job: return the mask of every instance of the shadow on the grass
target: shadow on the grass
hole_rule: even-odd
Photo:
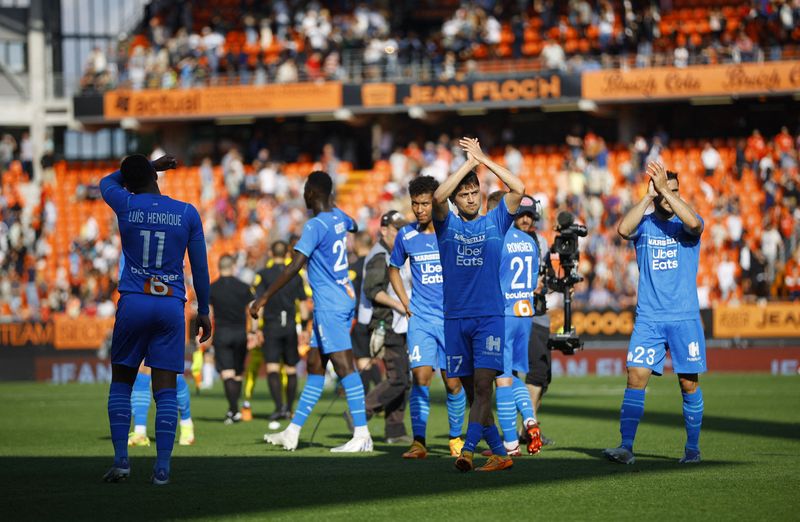
[[[704,414],[702,425],[703,432],[711,431],[726,432],[741,435],[751,434],[755,436],[797,440],[798,434],[798,425],[793,423],[751,419],[722,417]],[[603,420],[619,420],[619,409],[596,407],[598,408],[555,403],[551,401],[542,410],[546,416],[555,415],[574,417],[580,417]],[[667,426],[684,427],[684,420],[679,406],[676,413],[653,412],[646,409],[641,424],[657,424]]]
[[[554,447],[545,451],[549,452],[558,452],[560,451],[578,453],[594,458],[605,459],[602,453],[603,449],[580,447]],[[637,458],[643,458],[656,459],[670,461],[677,461],[677,459],[669,456],[643,453],[636,452],[635,454]]]
[[[148,520],[187,519],[201,516],[213,518],[240,515],[264,515],[281,510],[327,508],[372,501],[390,502],[429,496],[434,504],[439,495],[461,495],[479,487],[482,493],[500,492],[505,488],[561,483],[568,488],[573,481],[589,480],[635,472],[639,474],[680,473],[687,470],[673,461],[648,460],[633,466],[618,466],[600,458],[582,459],[552,457],[516,459],[514,469],[490,474],[462,474],[454,469],[452,457],[435,455],[424,461],[404,462],[399,455],[403,448],[378,445],[376,455],[336,456],[314,454],[304,447],[292,454],[269,448],[262,457],[175,457],[172,466],[172,484],[163,488],[148,484],[153,458],[132,457],[132,475],[128,483],[107,485],[99,480],[110,464],[110,458],[91,457],[37,458],[0,457],[0,486],[6,499],[4,511],[14,514],[14,519],[59,519],[80,520],[102,518]],[[734,462],[704,462],[703,468],[736,466]]]

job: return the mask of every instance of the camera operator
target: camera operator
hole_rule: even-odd
[[[567,211],[561,211],[557,216],[555,229],[557,234],[545,260],[546,265],[544,289],[562,293],[564,300],[564,323],[562,332],[549,336],[548,345],[549,350],[558,350],[567,355],[573,355],[576,350],[581,350],[584,345],[572,327],[571,320],[571,308],[573,288],[577,283],[583,281],[583,277],[579,275],[577,270],[579,259],[579,237],[585,237],[589,231],[585,226],[574,222],[574,215]],[[549,254],[558,254],[560,272],[556,273]]]
[[[551,353],[548,345],[550,334],[550,319],[547,314],[546,295],[547,291],[545,271],[540,271],[537,291],[534,295],[534,312],[533,324],[528,346],[529,371],[526,375],[525,382],[534,406],[535,413],[538,421],[543,396],[547,391],[552,378],[551,361]],[[549,248],[545,240],[536,233],[536,221],[540,217],[537,215],[528,232],[532,236],[539,246],[540,258],[540,266],[544,266],[549,258]],[[542,446],[551,445],[555,442],[540,432]],[[523,431],[523,439],[527,435]]]
[[[539,272],[540,283],[534,296],[534,309],[533,326],[529,341],[529,370],[525,381],[534,405],[536,415],[538,420],[543,396],[546,392],[552,379],[552,363],[551,350],[559,350],[569,356],[582,347],[582,343],[571,327],[571,303],[572,287],[583,279],[575,271],[579,259],[578,238],[587,236],[586,226],[574,223],[574,216],[568,212],[560,212],[557,217],[557,224],[555,228],[558,233],[553,245],[549,247],[544,239],[536,234],[535,226],[541,215],[538,206],[528,233],[537,241],[541,257],[540,266],[547,267]],[[550,319],[547,313],[546,295],[551,290],[562,293],[564,297],[564,328],[562,334],[550,335]],[[563,276],[557,275],[551,261],[551,253],[557,253]],[[554,441],[540,433],[542,446],[553,445]]]

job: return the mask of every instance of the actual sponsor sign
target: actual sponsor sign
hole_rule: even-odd
[[[177,119],[201,117],[277,115],[282,114],[333,111],[342,107],[342,84],[338,82],[277,84],[259,86],[227,86],[169,90],[151,89],[134,91],[130,90],[116,90],[105,93],[103,101],[103,115],[106,120],[120,120],[124,118],[133,118],[141,120]]]

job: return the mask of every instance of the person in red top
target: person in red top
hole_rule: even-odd
[[[759,161],[763,158],[766,153],[766,144],[759,130],[756,128],[748,139],[745,154],[746,160],[751,164],[751,168],[753,171],[757,171]]]
[[[793,139],[788,130],[787,126],[782,126],[781,131],[775,138],[775,143],[778,149],[782,153],[788,153],[792,151],[793,147]]]
[[[800,264],[795,257],[789,260],[786,266],[785,285],[789,299],[793,301],[800,300]]]

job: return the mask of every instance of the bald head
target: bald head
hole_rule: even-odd
[[[234,266],[234,260],[232,256],[226,254],[221,256],[218,263],[218,268],[221,276],[228,276],[232,275]]]

